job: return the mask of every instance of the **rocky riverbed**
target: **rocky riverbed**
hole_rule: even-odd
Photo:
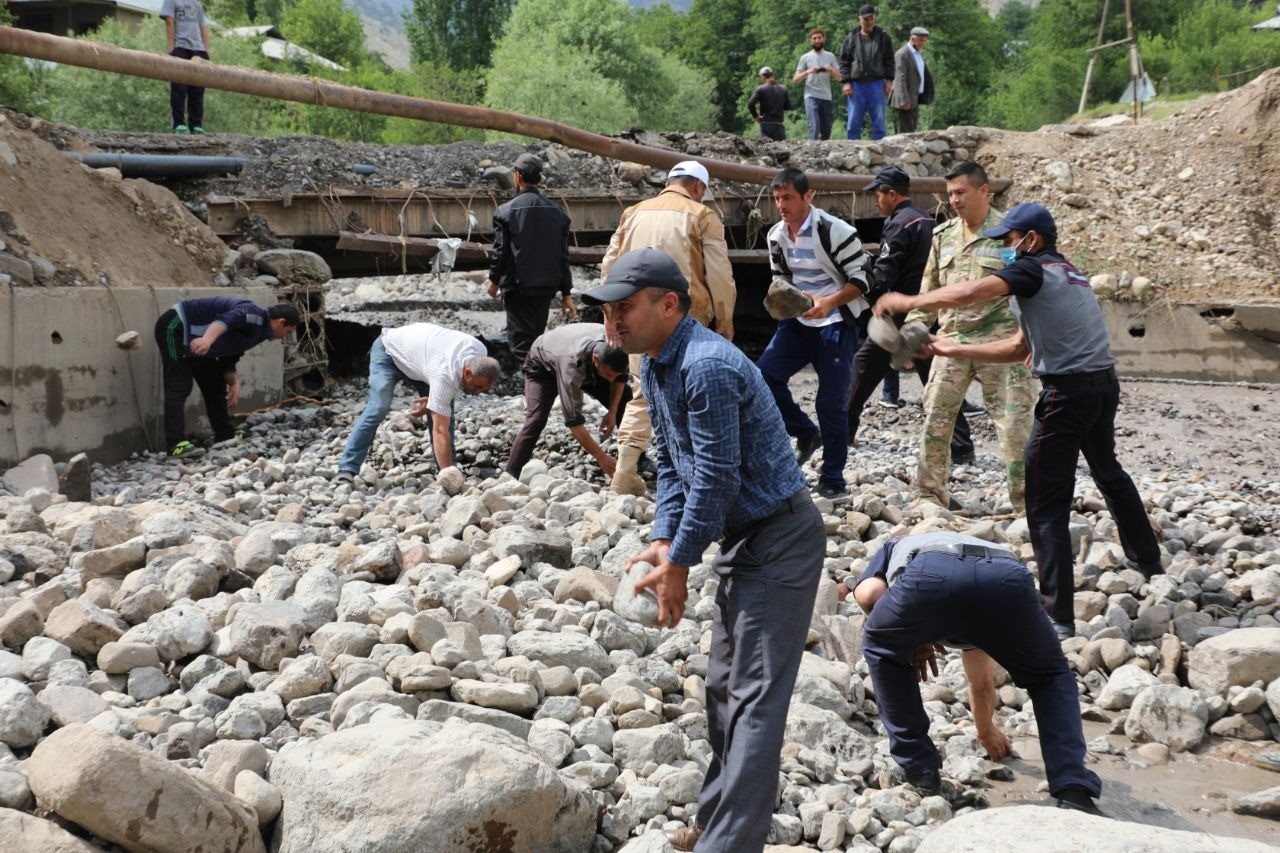
[[[705,562],[691,571],[688,615],[674,630],[655,630],[624,619],[615,603],[625,558],[639,551],[654,512],[651,499],[612,496],[553,416],[537,458],[517,480],[497,474],[524,411],[519,397],[467,397],[458,408],[458,467],[436,472],[422,425],[399,413],[384,424],[362,476],[349,486],[329,483],[364,389],[356,380],[325,406],[294,406],[250,415],[248,439],[181,465],[153,455],[94,471],[91,502],[58,495],[60,466],[33,458],[0,482],[0,847],[48,850],[186,850],[197,833],[217,850],[668,850],[662,831],[690,822],[710,753],[703,702],[710,618],[717,582]],[[789,721],[771,844],[828,850],[995,850],[1009,820],[1076,850],[1108,838],[1108,849],[1264,849],[1280,816],[1280,706],[1280,485],[1269,454],[1280,404],[1266,389],[1128,383],[1121,415],[1123,455],[1162,532],[1166,574],[1147,581],[1124,566],[1113,524],[1086,475],[1077,489],[1077,636],[1063,645],[1078,676],[1092,762],[1105,780],[1104,811],[1163,829],[1041,810],[1027,814],[983,806],[1045,802],[1034,718],[1025,692],[1001,680],[997,715],[1022,758],[990,763],[974,734],[958,656],[923,691],[945,759],[943,796],[922,798],[894,773],[859,648],[861,617],[835,591],[894,530],[959,529],[1030,553],[1025,522],[1008,515],[993,435],[985,418],[975,419],[979,461],[954,471],[961,513],[913,503],[910,487],[920,409],[869,409],[849,471],[853,497],[837,505],[818,499],[828,526],[827,561]],[[914,381],[904,378],[904,397],[919,397]]]

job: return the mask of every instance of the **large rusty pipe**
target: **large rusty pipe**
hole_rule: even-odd
[[[96,42],[72,39],[6,26],[0,28],[0,52],[9,54],[122,74],[316,105],[510,133],[555,142],[607,158],[667,169],[689,155],[592,133],[542,118],[493,109],[377,92],[308,77],[293,76],[148,53]],[[706,166],[711,176],[727,181],[768,186],[777,171],[770,168],[707,158],[694,158]],[[816,190],[861,192],[872,176],[810,172],[809,181]],[[935,177],[912,177],[912,190],[928,192],[945,192],[945,180]],[[992,191],[1001,192],[1010,182],[1006,179],[992,181]]]

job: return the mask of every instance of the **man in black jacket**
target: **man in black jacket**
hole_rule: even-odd
[[[569,217],[559,206],[543,197],[538,189],[542,176],[542,161],[534,155],[526,153],[517,158],[514,167],[517,196],[497,209],[494,215],[493,261],[486,287],[490,296],[497,297],[500,291],[506,311],[508,344],[513,355],[522,364],[534,340],[545,331],[551,299],[557,291],[562,292],[562,307],[569,320],[576,320],[576,311],[570,294],[572,286],[568,257]]]
[[[748,99],[747,106],[752,118],[758,123],[761,140],[785,140],[786,136],[784,120],[786,111],[792,109],[788,89],[776,80],[773,70],[766,65],[760,71],[761,84]]]
[[[867,298],[872,305],[883,294],[892,291],[914,295],[919,293],[924,269],[930,249],[935,221],[932,216],[914,205],[909,198],[910,176],[899,166],[889,166],[880,171],[865,190],[875,191],[877,207],[887,217],[883,231],[880,251],[873,269],[874,281]],[[897,401],[896,373],[890,370],[890,354],[867,337],[856,353],[853,366],[854,377],[848,411],[850,443],[855,443],[861,412],[877,385],[885,381],[887,399]],[[967,422],[961,412],[957,418],[951,441],[952,459],[971,460],[974,450]],[[915,368],[923,386],[927,382],[931,359],[915,360]],[[898,316],[893,320],[901,326],[904,317]],[[892,393],[888,393],[891,377],[893,381]]]
[[[861,139],[863,121],[869,112],[872,125],[872,140],[878,140],[887,135],[885,120],[885,106],[894,78],[894,52],[892,42],[887,32],[875,24],[877,11],[873,4],[862,5],[859,11],[859,27],[851,30],[842,45],[839,58],[839,69],[848,106],[847,139]]]

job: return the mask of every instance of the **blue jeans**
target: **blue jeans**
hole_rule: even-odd
[[[809,140],[826,140],[830,138],[833,121],[833,104],[831,100],[811,97],[805,97],[804,102],[809,131]]]
[[[822,434],[823,458],[819,480],[824,484],[843,490],[845,483],[843,473],[848,454],[848,432],[847,407],[852,378],[853,357],[858,341],[857,329],[840,322],[820,327],[810,327],[793,319],[780,322],[774,335],[757,363],[780,411],[788,434],[799,439]],[[814,424],[795,402],[788,386],[789,379],[806,365],[812,365],[818,377],[818,389],[815,401],[818,425]]]
[[[1049,620],[1041,607],[1034,579],[1027,568],[1014,559],[925,553],[912,560],[867,617],[862,648],[873,683],[880,717],[890,737],[890,752],[897,763],[914,776],[940,769],[940,757],[929,735],[930,720],[924,709],[912,660],[914,652],[932,641],[977,646],[1007,670],[1016,685],[1028,691],[1033,705],[1050,793],[1056,797],[1067,787],[1080,786],[1098,796],[1101,780],[1084,765],[1085,747],[1076,682]]]
[[[885,102],[884,81],[878,80],[865,82],[852,82],[853,94],[847,97],[848,116],[846,131],[846,139],[860,139],[865,116],[869,113],[872,126],[871,138],[878,141],[887,135],[885,119]]]
[[[411,380],[397,367],[392,359],[386,352],[379,337],[370,350],[369,385],[369,394],[365,409],[353,428],[339,463],[339,471],[358,473],[373,442],[378,427],[390,412],[395,389],[400,381],[408,382],[423,396],[429,396],[429,388],[426,384]],[[451,445],[453,434],[453,421],[451,412],[450,425]],[[429,429],[432,417],[428,414],[427,420]]]

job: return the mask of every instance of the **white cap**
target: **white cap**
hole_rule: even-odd
[[[773,77],[774,73],[770,66],[763,66],[759,72],[759,76],[764,77]]]
[[[692,177],[702,182],[705,188],[703,199],[710,202],[713,198],[709,183],[709,174],[705,166],[698,162],[690,160],[679,162],[668,171],[668,179],[685,176]]]

